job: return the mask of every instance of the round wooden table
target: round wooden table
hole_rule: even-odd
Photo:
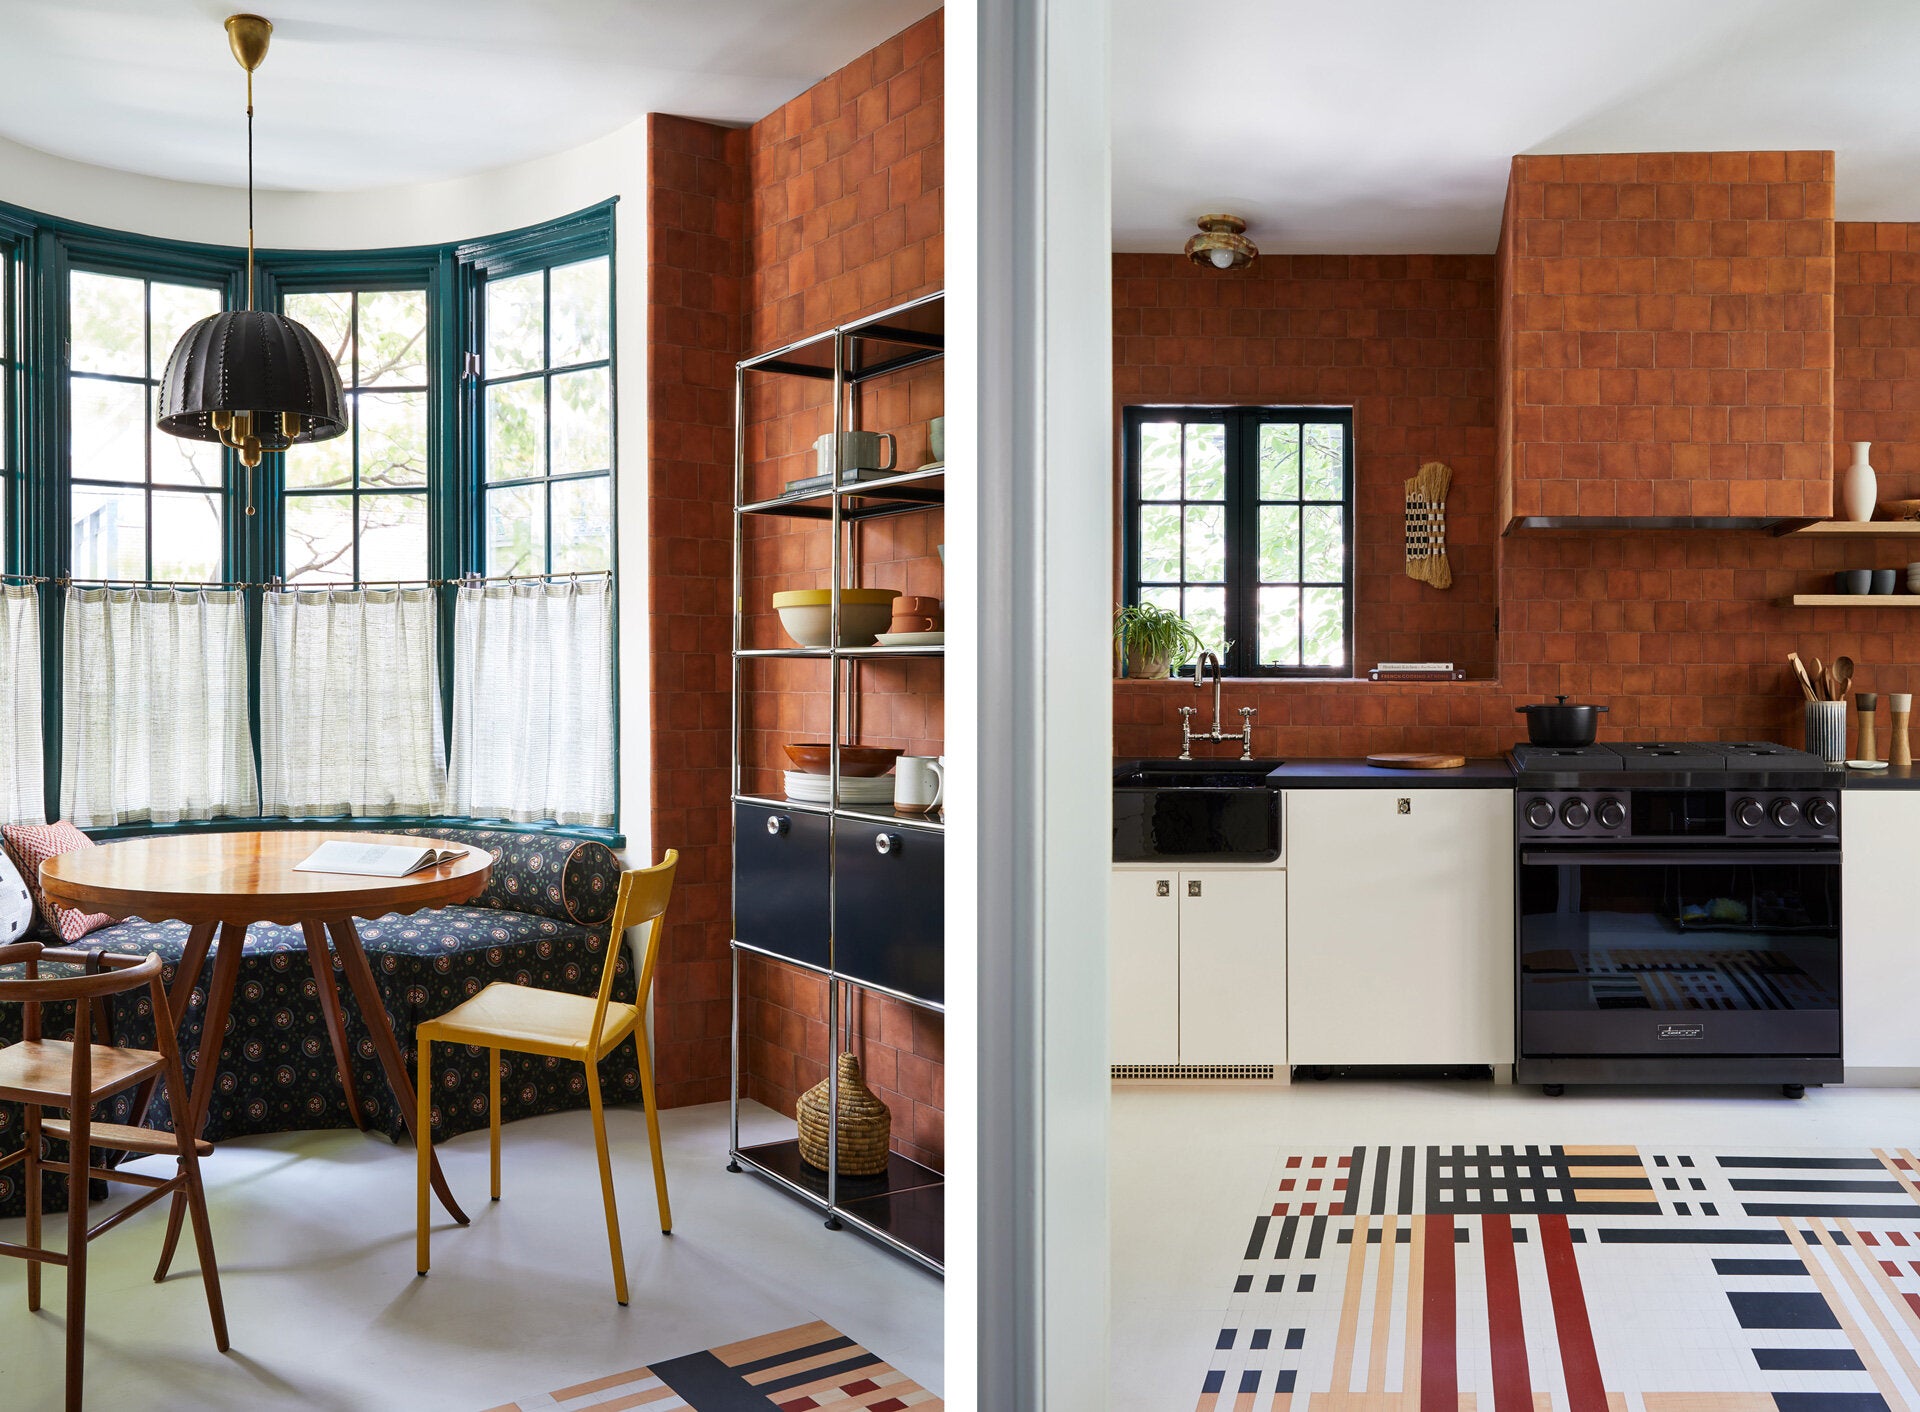
[[[163,835],[122,841],[60,855],[41,865],[41,884],[49,900],[62,906],[113,918],[188,922],[190,934],[169,995],[171,1022],[178,1026],[211,947],[213,965],[190,1099],[189,1128],[197,1137],[204,1129],[248,928],[253,921],[300,925],[347,1102],[357,1124],[364,1126],[353,1082],[332,959],[336,953],[415,1143],[415,1093],[353,919],[445,907],[468,901],[485,888],[494,859],[486,850],[416,836],[290,831]],[[465,846],[465,856],[401,878],[295,871],[296,866],[327,840],[410,847]],[[443,1206],[460,1225],[469,1223],[445,1182],[435,1155],[431,1182]],[[182,1206],[174,1202],[157,1278],[165,1274],[180,1233]],[[151,1085],[136,1095],[136,1114],[144,1114]]]

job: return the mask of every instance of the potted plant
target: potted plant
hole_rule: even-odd
[[[1145,602],[1122,607],[1115,612],[1115,649],[1121,677],[1155,680],[1167,677],[1173,669],[1194,658],[1205,644],[1189,623],[1176,612]]]

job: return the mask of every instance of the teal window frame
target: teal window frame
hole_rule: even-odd
[[[10,289],[0,293],[0,392],[10,402],[0,449],[0,573],[42,579],[43,726],[48,818],[59,817],[63,604],[51,581],[70,575],[70,500],[67,287],[72,268],[176,282],[219,284],[227,309],[245,306],[245,250],[113,231],[0,203],[0,251],[9,252]],[[601,256],[609,260],[610,308],[617,307],[613,198],[549,222],[495,235],[438,245],[348,251],[264,250],[257,253],[256,304],[277,310],[287,293],[424,287],[428,313],[428,578],[442,583],[439,644],[444,728],[451,737],[455,582],[485,572],[483,428],[478,425],[477,364],[484,337],[483,304],[486,279]],[[222,480],[224,580],[253,585],[271,583],[284,571],[284,455],[268,454],[253,475],[254,516],[244,514],[248,485],[236,457],[225,453]],[[101,839],[137,834],[287,827],[391,828],[406,825],[477,826],[595,838],[619,848],[619,675],[615,658],[616,825],[600,829],[443,816],[313,821],[240,816],[156,828],[146,825],[91,831]],[[252,709],[257,763],[259,640],[262,589],[247,587]],[[618,582],[618,414],[610,431],[609,566]],[[609,331],[609,359],[617,404],[617,317]]]

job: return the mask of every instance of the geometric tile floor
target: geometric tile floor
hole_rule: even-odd
[[[647,1412],[817,1412],[940,1412],[942,1401],[822,1321],[591,1380],[495,1407],[487,1412],[550,1412],[554,1409],[643,1409]]]
[[[1858,1412],[1920,1409],[1920,1160],[1911,1149],[1558,1145],[1460,1146],[1368,1146],[1281,1154],[1250,1224],[1194,1412]]]

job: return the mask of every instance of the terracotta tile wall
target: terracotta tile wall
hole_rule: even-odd
[[[724,1098],[730,886],[728,736],[732,375],[736,359],[940,288],[943,278],[942,15],[936,11],[744,131],[677,119],[654,119],[650,207],[653,289],[650,436],[654,467],[655,837],[683,851],[676,962],[658,982],[663,1103]],[[825,1073],[824,983],[792,968],[756,963],[744,968],[747,1092],[782,1111]],[[896,1147],[936,1166],[944,1154],[940,1018],[868,998],[854,1031],[872,1084],[893,1109]],[[817,661],[760,661],[746,668],[744,752],[751,790],[777,793],[781,741],[826,738],[828,668]],[[827,388],[798,379],[755,379],[747,440],[757,497],[811,471],[811,440],[832,425]],[[937,662],[864,666],[863,738],[937,754],[943,740],[942,677]],[[939,558],[943,518],[938,512],[878,521],[860,531],[865,583],[942,596]],[[746,560],[750,604],[781,588],[825,585],[826,529],[809,521],[754,520]],[[942,410],[937,368],[874,382],[861,392],[864,425],[899,431],[901,464],[926,461],[925,422]],[[750,646],[784,642],[771,612],[752,612],[746,625]],[[689,888],[702,890],[697,913],[687,905]],[[681,837],[702,841],[695,863]]]
[[[1895,566],[1920,557],[1894,540],[1848,543],[1760,532],[1675,530],[1658,532],[1518,531],[1500,540],[1498,681],[1439,686],[1297,681],[1230,683],[1226,710],[1252,703],[1261,709],[1255,746],[1263,755],[1354,755],[1380,750],[1441,748],[1495,755],[1522,736],[1514,705],[1559,691],[1611,706],[1604,729],[1609,738],[1758,738],[1801,744],[1799,697],[1783,665],[1789,649],[1830,660],[1843,652],[1857,659],[1856,687],[1883,692],[1920,690],[1920,613],[1894,609],[1792,610],[1779,604],[1788,595],[1825,588],[1834,569]],[[1840,225],[1835,229],[1838,440],[1872,439],[1883,495],[1920,495],[1920,224]],[[1177,707],[1196,700],[1190,684],[1116,683],[1115,749],[1122,754],[1173,754],[1178,740]],[[1822,450],[1828,475],[1848,458],[1840,445]],[[1366,421],[1356,418],[1361,445],[1369,435]]]
[[[1513,323],[1501,370],[1511,377],[1511,509],[1514,516],[1824,516],[1831,512],[1834,281],[1833,156],[1827,152],[1724,152],[1515,157],[1502,238],[1510,276],[1504,313]]]
[[[1242,273],[1203,270],[1181,255],[1120,254],[1114,257],[1115,442],[1119,448],[1119,409],[1132,405],[1196,403],[1353,406],[1355,414],[1357,662],[1366,666],[1381,660],[1454,660],[1473,676],[1492,676],[1495,663],[1496,552],[1492,419],[1495,306],[1494,262],[1477,256],[1267,256]],[[1448,505],[1448,555],[1455,582],[1444,593],[1412,580],[1404,572],[1404,482],[1428,460],[1445,461],[1456,473]]]

